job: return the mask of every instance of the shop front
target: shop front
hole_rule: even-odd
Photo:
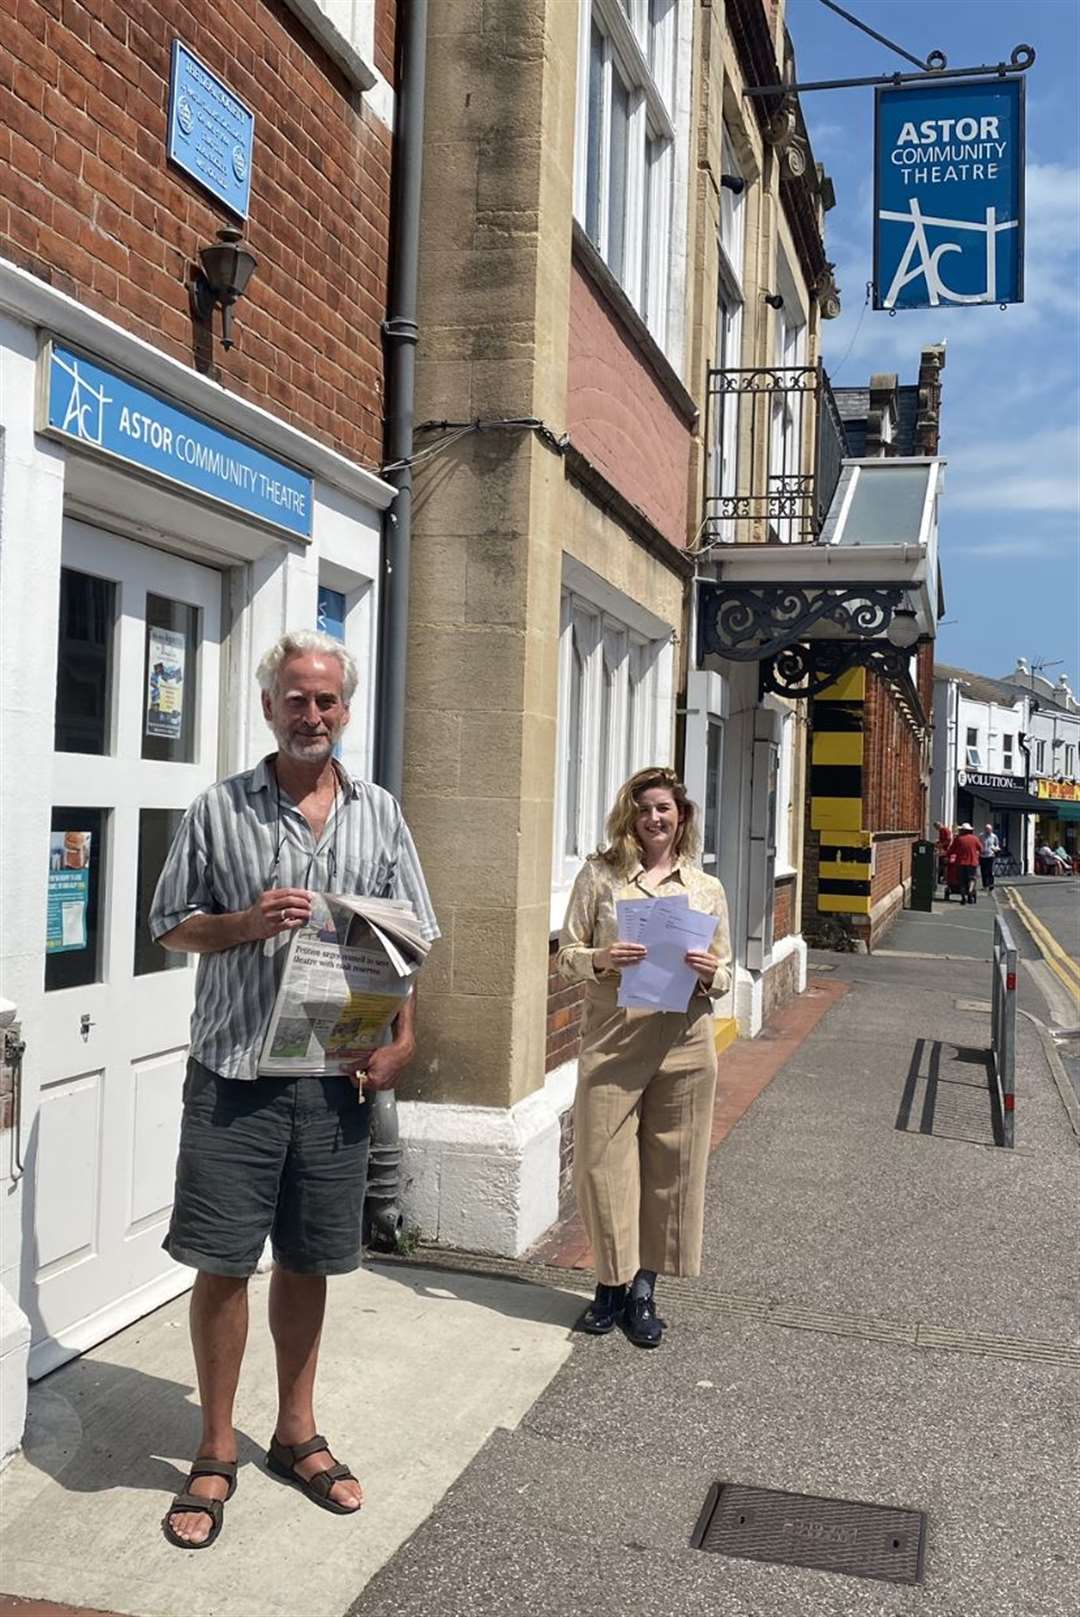
[[[1032,869],[1031,829],[1033,816],[1039,812],[1040,800],[1030,792],[1025,776],[994,774],[970,770],[959,770],[956,777],[956,824],[970,823],[978,834],[982,834],[987,824],[991,824],[1001,845],[998,868],[1001,874],[1025,874]]]
[[[189,1286],[191,1276],[160,1251],[170,1201],[195,961],[154,948],[145,930],[149,903],[171,838],[193,796],[223,775],[248,767],[270,748],[253,675],[259,656],[284,628],[311,625],[329,614],[362,670],[343,762],[358,773],[371,773],[381,513],[393,493],[380,479],[276,417],[222,388],[6,263],[0,267],[0,608],[5,629],[2,650],[3,994],[23,1057],[12,1073],[14,1122],[3,1138],[5,1212],[0,1283],[17,1306],[5,1312],[5,1392],[21,1357],[22,1378],[40,1376]]]
[[[1063,850],[1075,871],[1080,868],[1080,783],[1056,780],[1038,780],[1035,785],[1039,806],[1037,814],[1035,836],[1036,848],[1048,846],[1055,851]]]

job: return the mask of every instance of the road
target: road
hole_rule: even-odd
[[[1049,1021],[1065,1069],[1080,1102],[1080,878],[1027,877],[1000,884],[1002,895],[1012,899],[1012,916],[1022,953],[1026,954],[1028,942],[1035,944],[1042,957],[1039,982],[1050,1009]]]

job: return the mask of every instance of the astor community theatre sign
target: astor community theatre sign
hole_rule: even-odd
[[[312,537],[312,478],[203,418],[137,385],[122,375],[56,343],[48,343],[43,354],[44,381],[40,430],[89,452],[125,464],[134,471],[303,540]]]
[[[877,93],[874,234],[874,307],[889,310],[1022,301],[1024,125],[1024,81],[1002,78],[974,82],[878,89]]]

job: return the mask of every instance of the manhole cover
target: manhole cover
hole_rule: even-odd
[[[691,1546],[705,1551],[768,1562],[794,1565],[907,1584],[922,1583],[926,1513],[892,1507],[718,1482],[711,1489],[692,1535]]]

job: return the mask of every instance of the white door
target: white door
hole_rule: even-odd
[[[73,521],[65,523],[61,587],[45,985],[45,1033],[27,1053],[28,1077],[38,1090],[28,1107],[27,1178],[32,1239],[27,1241],[23,1304],[32,1322],[31,1374],[38,1377],[189,1286],[191,1273],[173,1264],[160,1248],[170,1208],[194,976],[194,957],[167,954],[149,941],[146,918],[158,874],[181,815],[196,794],[216,778],[222,579],[214,570]]]

